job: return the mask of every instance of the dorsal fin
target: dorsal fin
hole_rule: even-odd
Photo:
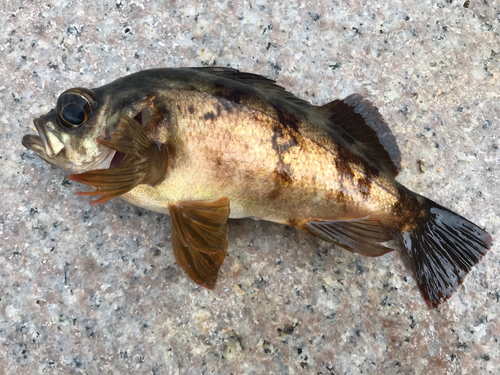
[[[318,108],[319,112],[337,126],[351,136],[370,157],[377,161],[381,168],[392,177],[396,177],[400,169],[401,155],[394,136],[377,109],[372,103],[357,94],[353,94],[342,100],[335,100]]]
[[[313,107],[310,103],[297,97],[280,86],[273,80],[263,76],[251,73],[240,72],[239,70],[230,68],[220,67],[197,67],[193,68],[188,68],[195,70],[215,75],[219,77],[228,79],[248,85],[261,90],[265,93],[273,94],[278,96],[281,98],[300,106]]]

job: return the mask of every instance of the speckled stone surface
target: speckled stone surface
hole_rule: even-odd
[[[228,66],[270,77],[299,97],[319,105],[355,92],[365,95],[378,106],[395,135],[403,155],[403,168],[398,179],[409,188],[430,197],[487,229],[498,243],[500,224],[500,3],[493,1],[372,1],[366,6],[363,1],[237,1],[206,3],[199,1],[37,1],[5,0],[0,3],[0,374],[6,374],[363,374],[498,374],[500,366],[500,257],[497,243],[467,278],[456,294],[438,310],[430,310],[421,298],[406,257],[396,252],[377,258],[366,258],[308,238],[291,228],[252,220],[230,221],[229,250],[216,290],[209,291],[192,283],[176,264],[171,247],[169,217],[133,207],[117,199],[103,205],[89,206],[89,199],[72,194],[82,188],[20,145],[22,136],[31,131],[33,119],[53,107],[60,92],[73,86],[95,87],[144,68],[211,65]]]

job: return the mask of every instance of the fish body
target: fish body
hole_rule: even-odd
[[[95,191],[81,194],[104,196],[96,201],[100,203],[116,197],[149,210],[170,214],[173,228],[173,246],[178,261],[194,281],[209,288],[213,287],[227,249],[226,220],[251,217],[296,227],[309,234],[363,255],[378,256],[392,250],[386,243],[392,240],[401,241],[412,258],[419,286],[428,306],[436,306],[449,297],[491,245],[491,237],[479,227],[436,203],[407,189],[395,180],[399,169],[400,155],[394,138],[375,107],[357,94],[319,107],[302,101],[264,77],[223,68],[149,69],[120,79],[100,88],[88,89],[71,89],[62,94],[55,109],[34,122],[40,136],[26,135],[22,142],[47,161],[73,173],[70,178],[94,187]]]

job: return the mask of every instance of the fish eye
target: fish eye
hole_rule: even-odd
[[[92,116],[95,103],[97,98],[95,94],[90,90],[82,88],[75,88],[63,92],[59,98],[57,104],[57,111],[59,119],[59,123],[65,128],[70,129],[74,129],[79,127],[88,121],[88,119]]]

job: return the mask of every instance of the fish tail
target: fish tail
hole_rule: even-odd
[[[412,260],[415,270],[418,286],[428,306],[434,308],[449,298],[462,282],[465,276],[483,256],[492,244],[492,237],[485,231],[473,223],[427,198],[417,195],[416,200],[419,206],[417,217],[401,227],[400,231],[404,244]]]

